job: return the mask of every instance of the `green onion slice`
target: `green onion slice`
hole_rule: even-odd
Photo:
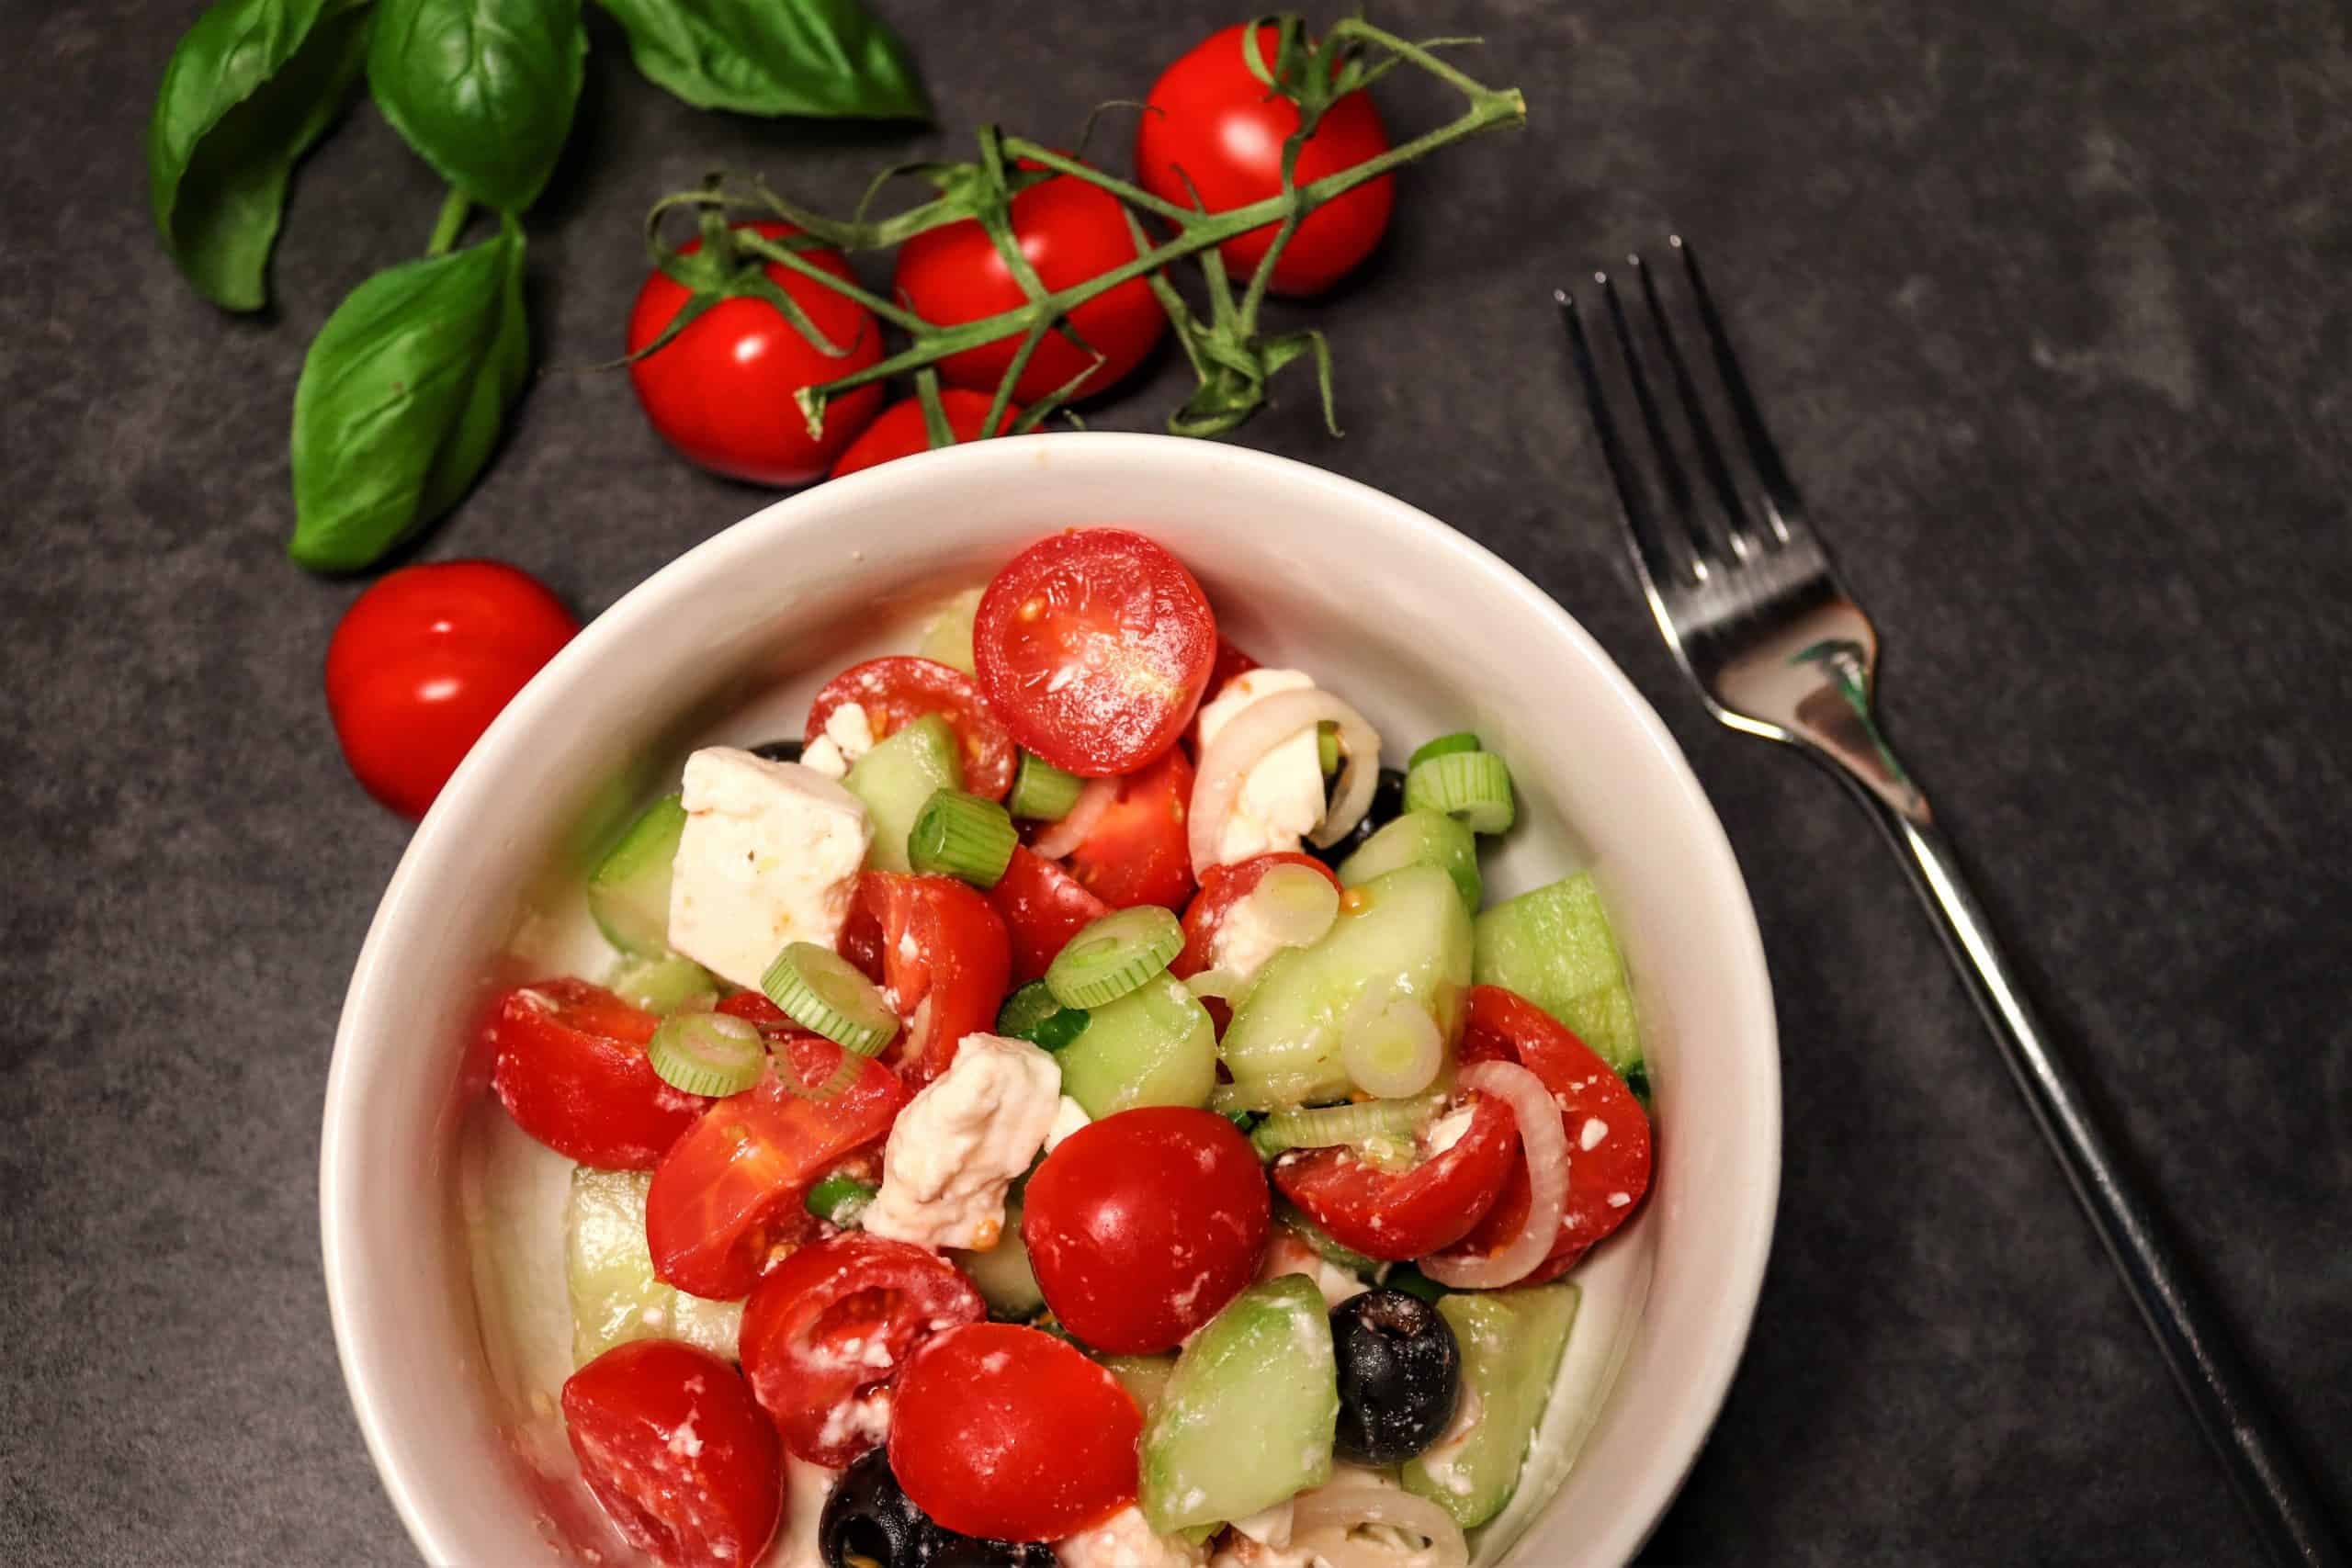
[[[1425,1095],[1397,1100],[1376,1100],[1363,1102],[1273,1112],[1250,1134],[1251,1143],[1261,1157],[1270,1158],[1294,1148],[1314,1148],[1346,1144],[1358,1145],[1410,1136],[1439,1107],[1441,1096]]]
[[[1318,723],[1317,730],[1318,763],[1321,772],[1327,778],[1339,771],[1341,760],[1338,727],[1336,721],[1323,720]]]
[[[673,953],[658,957],[624,958],[606,982],[606,987],[632,1005],[658,1014],[708,1005],[716,999],[720,986],[714,976],[693,961]]]
[[[1073,1043],[1086,1027],[1090,1016],[1086,1009],[1063,1007],[1053,996],[1043,980],[1024,984],[1006,1000],[998,1016],[996,1032],[1002,1036],[1023,1040],[1049,1052],[1058,1052]]]
[[[1067,944],[1047,969],[1044,982],[1055,999],[1069,1008],[1097,1008],[1134,991],[1160,973],[1183,947],[1183,933],[1176,915],[1162,907],[1147,905],[1118,910],[1086,926]]]
[[[899,1020],[878,988],[838,953],[814,943],[803,942],[786,944],[763,976],[762,990],[796,1022],[861,1055],[876,1055],[899,1031]]]
[[[1408,772],[1404,793],[1406,810],[1427,809],[1457,817],[1476,833],[1494,834],[1508,830],[1515,818],[1510,770],[1498,756],[1485,751],[1456,751],[1417,762]]]
[[[765,1059],[764,1043],[756,1025],[728,1014],[694,1011],[673,1014],[659,1024],[648,1045],[649,1063],[662,1081],[686,1093],[718,1098],[741,1093],[758,1083]]]
[[[919,811],[909,837],[908,854],[913,871],[953,875],[983,890],[992,887],[1004,873],[1019,836],[1002,805],[962,791],[941,789],[933,793]]]
[[[1463,731],[1441,736],[1426,742],[1410,754],[1408,764],[1408,770],[1434,758],[1453,754],[1479,751],[1482,748],[1478,738],[1474,732]]]
[[[1012,816],[1032,820],[1057,821],[1068,816],[1084,789],[1084,780],[1024,750],[1019,753],[1016,773],[1007,802]]]
[[[876,1195],[877,1188],[844,1174],[835,1173],[823,1178],[808,1191],[803,1205],[811,1215],[845,1229],[854,1225]]]

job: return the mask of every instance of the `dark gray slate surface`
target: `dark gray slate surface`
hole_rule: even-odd
[[[1536,130],[1462,149],[1406,181],[1398,225],[1370,275],[1321,313],[1343,362],[1345,442],[1320,435],[1301,389],[1245,438],[1385,487],[1498,547],[1589,625],[1665,712],[1715,798],[1752,884],[1777,983],[1788,1068],[1786,1176],[1776,1252],[1745,1369],[1654,1554],[1676,1562],[2243,1562],[2249,1543],[2207,1455],[1883,851],[1846,800],[1798,761],[1713,728],[1679,688],[1617,561],[1607,493],[1547,338],[1546,287],[1678,223],[1704,240],[1770,415],[1887,639],[1886,711],[2034,975],[2344,1509],[2352,1485],[2352,1035],[2344,1007],[2352,865],[2339,824],[2352,773],[2351,537],[2351,78],[2341,12],[2319,0],[2061,0],[2050,5],[1595,2],[1385,6],[1428,32],[1485,31],[1484,72],[1527,87]],[[343,978],[406,834],[343,775],[318,693],[326,635],[357,585],[311,581],[286,563],[285,416],[303,344],[345,288],[424,243],[439,191],[371,111],[358,112],[300,177],[270,321],[228,321],[191,297],[151,243],[139,146],[151,87],[192,4],[18,4],[0,35],[0,471],[6,474],[0,716],[12,861],[0,914],[0,987],[15,1007],[0,1052],[0,1562],[44,1563],[401,1562],[410,1550],[361,1450],[328,1337],[313,1218],[317,1114]],[[601,19],[574,150],[532,224],[532,283],[547,358],[579,363],[615,352],[645,203],[723,162],[845,206],[872,164],[946,144],[699,116],[638,84]],[[670,462],[616,379],[560,377],[536,389],[493,474],[423,553],[503,556],[541,574],[586,615],[763,499]],[[948,126],[991,118],[1061,136],[1235,8],[1199,1],[1042,8],[882,1],[923,57]],[[1095,420],[1152,428],[1179,389],[1169,365]],[[1400,83],[1391,120],[1427,124],[1442,100]]]

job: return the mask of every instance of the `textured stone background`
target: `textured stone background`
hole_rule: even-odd
[[[1407,175],[1397,225],[1368,275],[1319,311],[1343,365],[1343,443],[1321,435],[1301,388],[1244,438],[1387,488],[1498,548],[1589,626],[1668,716],[1716,800],[1753,887],[1778,987],[1787,1070],[1787,1164],[1778,1245],[1744,1371],[1653,1555],[1738,1562],[2245,1562],[2251,1546],[2212,1464],[1888,857],[1846,799],[1798,761],[1713,728],[1679,687],[1618,561],[1608,495],[1550,339],[1545,289],[1677,224],[1701,239],[1790,459],[1887,637],[1886,710],[2048,1005],[2169,1205],[2342,1509],[2352,1489],[2352,1027],[2346,1023],[2352,712],[2352,76],[2342,11],[2319,0],[2076,0],[1943,7],[1916,0],[1393,4],[1391,23],[1489,37],[1480,71],[1526,87],[1536,128]],[[151,240],[139,143],[152,87],[194,4],[6,2],[0,62],[0,716],[12,870],[0,906],[0,1561],[49,1564],[401,1562],[411,1550],[365,1458],[334,1361],[319,1273],[313,1169],[327,1048],[346,970],[406,834],[344,776],[318,693],[326,635],[357,584],[311,580],[287,563],[286,414],[303,344],[344,290],[424,243],[440,192],[371,110],[360,109],[301,174],[275,274],[276,320],[226,320],[189,294]],[[532,284],[545,359],[578,363],[616,352],[648,200],[727,163],[845,206],[872,165],[950,142],[698,115],[639,84],[600,16],[579,130],[532,227]],[[510,558],[590,613],[763,499],[671,462],[614,378],[554,377],[533,391],[491,477],[422,552]],[[947,127],[992,118],[1061,136],[1236,9],[1204,0],[1044,7],[878,0],[922,57]],[[1149,429],[1180,392],[1170,362],[1094,419]],[[1396,126],[1430,123],[1443,99],[1401,78],[1384,100]]]

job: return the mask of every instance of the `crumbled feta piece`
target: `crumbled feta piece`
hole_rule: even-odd
[[[861,704],[846,702],[831,712],[820,734],[803,749],[803,763],[836,780],[844,776],[849,767],[876,743],[868,715]]]
[[[787,1495],[784,1510],[785,1525],[778,1532],[776,1542],[763,1561],[763,1568],[825,1568],[818,1533],[825,1501],[841,1472],[787,1454],[785,1458]]]
[[[757,987],[769,964],[786,943],[801,940],[833,948],[845,919],[872,832],[864,805],[842,787],[806,765],[772,761],[732,748],[707,748],[691,755],[684,768],[682,798],[687,815],[673,864],[668,935],[672,947],[738,986]]]
[[[1044,1142],[1044,1149],[1049,1153],[1069,1137],[1090,1123],[1091,1119],[1077,1100],[1064,1094],[1060,1099],[1054,1117]]]
[[[1092,1529],[1055,1543],[1055,1551],[1064,1568],[1197,1568],[1206,1561],[1206,1550],[1192,1546],[1180,1537],[1156,1534],[1137,1506],[1131,1505]]]
[[[1355,1296],[1365,1292],[1370,1288],[1352,1272],[1329,1262],[1285,1226],[1277,1225],[1258,1274],[1261,1281],[1293,1274],[1304,1275],[1316,1284],[1330,1309]]]
[[[1251,980],[1270,959],[1292,943],[1262,886],[1233,901],[1217,925],[1210,942],[1210,967],[1243,982]],[[1228,827],[1227,840],[1231,840],[1232,829]]]
[[[1588,1117],[1582,1124],[1577,1142],[1578,1149],[1589,1152],[1595,1148],[1608,1136],[1608,1124],[1600,1119]]]
[[[929,1247],[986,1250],[1001,1235],[1005,1196],[1011,1182],[1028,1169],[1058,1112],[1060,1071],[1051,1055],[1029,1043],[976,1032],[962,1038],[950,1068],[916,1095],[899,1114],[886,1143],[882,1188],[861,1218],[865,1231]]]
[[[1269,750],[1245,775],[1217,847],[1218,863],[1233,863],[1265,852],[1295,852],[1325,814],[1326,788],[1316,729],[1312,725]],[[1243,709],[1260,698],[1277,692],[1315,687],[1312,677],[1300,671],[1257,668],[1232,678],[1198,711],[1198,736],[1204,753],[1217,733]]]
[[[1426,1136],[1428,1153],[1431,1156],[1441,1154],[1453,1147],[1466,1132],[1475,1118],[1475,1107],[1466,1104],[1440,1118],[1429,1127]]]

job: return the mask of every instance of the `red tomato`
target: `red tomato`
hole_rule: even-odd
[[[879,384],[865,385],[828,402],[821,437],[811,438],[794,395],[805,387],[836,379],[877,363],[884,350],[877,321],[864,306],[781,265],[769,264],[764,271],[842,355],[830,357],[800,333],[775,306],[751,295],[716,302],[660,349],[629,364],[631,382],[647,417],[662,438],[689,461],[728,477],[772,486],[799,485],[819,478],[871,420],[883,396]],[[657,269],[642,284],[628,324],[628,347],[633,355],[655,341],[691,297],[690,290]],[[801,253],[821,269],[848,280],[849,265],[836,251],[816,250]],[[796,232],[787,223],[765,221],[736,225],[778,240]],[[702,249],[697,239],[679,247],[685,255]]]
[[[1032,1328],[1001,1324],[974,1324],[947,1330],[921,1346],[899,1378],[889,1448],[890,1467],[909,1498],[941,1526],[967,1535],[1015,1541],[1060,1539],[1098,1523],[1131,1502],[1136,1495],[1141,1411],[1114,1377],[1065,1341]]]
[[[1283,146],[1300,128],[1298,107],[1251,73],[1244,53],[1244,26],[1221,29],[1170,66],[1152,88],[1138,123],[1136,163],[1141,185],[1164,199],[1189,206],[1196,199],[1212,213],[1244,207],[1280,194]],[[1385,174],[1316,209],[1304,220],[1277,261],[1271,287],[1283,294],[1310,295],[1326,290],[1365,258],[1384,233],[1393,205],[1392,179]],[[1368,93],[1357,90],[1331,104],[1299,152],[1294,177],[1300,186],[1363,164],[1388,151],[1389,141]],[[1220,253],[1238,281],[1253,276],[1279,226],[1272,222],[1221,243]],[[1260,27],[1261,59],[1272,69],[1279,33],[1273,26]]]
[[[1559,1237],[1547,1258],[1523,1282],[1534,1283],[1558,1277],[1630,1217],[1649,1187],[1653,1140],[1647,1117],[1623,1079],[1573,1033],[1540,1007],[1500,987],[1480,986],[1469,989],[1460,1061],[1505,1060],[1522,1064],[1544,1084],[1561,1108],[1569,1145],[1568,1187]],[[1485,1219],[1461,1240],[1458,1252],[1474,1255],[1498,1251],[1521,1231],[1532,1196],[1522,1162]]]
[[[996,800],[1010,789],[1017,753],[1010,730],[988,709],[971,678],[950,666],[910,656],[892,656],[869,660],[844,671],[822,687],[811,705],[805,738],[811,743],[823,734],[825,723],[835,710],[852,702],[862,705],[876,740],[927,715],[937,714],[950,725],[959,740],[966,790]]]
[[[1451,1148],[1423,1157],[1407,1171],[1391,1174],[1366,1163],[1344,1146],[1291,1152],[1277,1161],[1272,1172],[1276,1186],[1333,1240],[1373,1258],[1399,1261],[1425,1256],[1461,1239],[1494,1206],[1514,1169],[1522,1171],[1516,1122],[1508,1104],[1474,1090],[1464,1098],[1473,1118]]]
[[[1095,528],[1066,531],[1026,547],[992,580],[975,611],[974,649],[980,689],[1021,744],[1069,772],[1091,778],[1136,772],[1172,747],[1193,717],[1216,657],[1216,620],[1198,584],[1181,562],[1156,543],[1128,530]]]
[[[860,877],[857,900],[876,921],[883,983],[907,1026],[885,1055],[909,1086],[919,1089],[947,1068],[966,1034],[991,1030],[1001,1001],[1010,989],[1011,945],[1004,923],[985,898],[967,885],[948,876],[869,872]]]
[[[493,1056],[492,1088],[516,1123],[544,1145],[584,1165],[605,1169],[650,1169],[712,1101],[674,1089],[656,1076],[645,1050],[660,1020],[599,987],[563,977],[517,988],[503,997],[488,1028]]]
[[[402,817],[421,818],[470,747],[524,684],[577,633],[580,626],[548,590],[517,569],[492,561],[469,560],[412,566],[390,572],[368,589],[345,612],[332,637],[323,679],[332,720],[347,765],[367,792]]]
[[[769,1067],[754,1089],[717,1101],[661,1158],[648,1193],[647,1236],[656,1277],[678,1289],[710,1299],[731,1300],[746,1294],[783,1247],[798,1243],[815,1231],[801,1201],[820,1176],[850,1152],[884,1135],[909,1095],[890,1069],[811,1033],[771,1036]]]
[[[1216,645],[1216,655],[1210,680],[1205,689],[1207,695],[1213,699],[1229,681],[1241,674],[1261,667],[1260,661],[1229,641],[1220,633]]]
[[[753,1392],[793,1454],[837,1469],[878,1443],[889,1416],[888,1383],[917,1343],[931,1332],[986,1317],[986,1304],[973,1284],[951,1264],[910,1243],[849,1232],[802,1247],[761,1279],[747,1301],[740,1337],[741,1361]]]
[[[1012,948],[1011,985],[1016,987],[1040,978],[1055,956],[1081,928],[1111,911],[1111,908],[1057,865],[1016,844],[1004,874],[986,896],[1005,924]]]
[[[757,991],[739,991],[715,1003],[712,1010],[739,1018],[763,1027],[790,1032],[798,1030],[788,1016],[767,997]]]
[[[1262,1169],[1247,1139],[1225,1118],[1205,1111],[1173,1106],[1129,1110],[1091,1123],[1058,1145],[1026,1184],[1022,1232],[1042,1294],[1064,1327],[1091,1348],[1117,1353],[1149,1353],[1170,1348],[1214,1315],[1254,1278],[1267,1242],[1271,1210]]]
[[[1133,261],[1140,254],[1119,200],[1099,187],[1063,175],[1023,190],[1011,201],[1011,225],[1023,257],[1048,292],[1069,288]],[[1067,321],[1089,346],[1083,349],[1057,329],[1041,338],[1015,384],[1014,400],[1034,404],[1085,373],[1081,395],[1101,394],[1133,370],[1162,336],[1168,318],[1140,276],[1109,288],[1074,308]],[[966,220],[918,233],[899,246],[894,278],[895,290],[908,307],[933,324],[946,326],[978,321],[1020,308],[1028,296],[977,220]],[[1022,334],[1013,333],[945,357],[937,367],[944,381],[992,393],[1012,364]],[[1102,362],[1088,372],[1097,352]]]
[[[1211,954],[1216,932],[1233,905],[1255,888],[1261,878],[1275,866],[1293,863],[1315,871],[1338,886],[1336,872],[1306,853],[1283,852],[1264,854],[1227,865],[1212,866],[1203,876],[1198,892],[1182,913],[1185,945],[1169,969],[1179,978],[1188,978],[1212,967]]]
[[[1114,908],[1154,903],[1173,909],[1182,908],[1193,886],[1185,819],[1193,785],[1193,765],[1182,750],[1173,747],[1148,766],[1120,780],[1117,795],[1067,860],[1071,874],[1085,888]]]
[[[884,411],[833,464],[831,477],[835,478],[930,449],[931,445],[920,399],[908,399]],[[966,444],[983,438],[982,427],[993,399],[993,388],[986,392],[949,387],[940,391],[942,409],[956,444]],[[1012,404],[988,435],[1001,434],[1017,421],[1023,410]]]
[[[740,1568],[761,1558],[783,1517],[782,1461],[776,1433],[732,1364],[707,1351],[675,1340],[644,1339],[616,1346],[568,1378],[560,1396],[569,1438],[587,1484],[626,1540],[673,1568]]]

